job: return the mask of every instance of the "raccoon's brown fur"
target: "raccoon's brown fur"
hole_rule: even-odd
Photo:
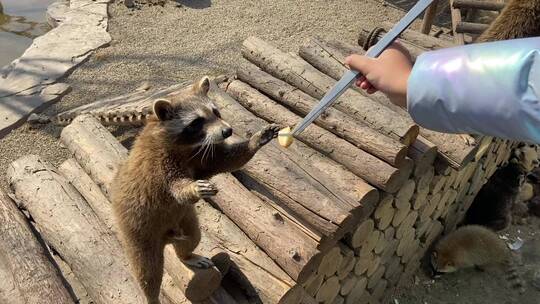
[[[508,280],[513,284],[522,288],[523,284],[516,272],[515,265],[515,258],[505,242],[493,231],[481,226],[475,225],[463,226],[452,232],[437,242],[431,256],[431,263],[435,271],[441,273],[445,273],[454,272],[462,269],[474,267],[482,268],[497,267],[504,266],[509,274]]]
[[[504,40],[531,37],[536,36],[540,36],[540,0],[510,0],[498,17],[494,20],[486,31],[479,36],[476,42],[483,42]]]
[[[198,267],[209,267],[213,264],[207,259],[191,255],[201,239],[200,230],[195,210],[193,206],[199,199],[215,195],[218,190],[207,180],[213,175],[238,169],[251,159],[259,149],[277,135],[279,128],[275,125],[269,125],[246,141],[232,135],[232,128],[221,119],[218,109],[208,97],[209,81],[206,76],[193,87],[167,100],[160,99],[154,103],[155,118],[150,119],[136,139],[127,161],[121,166],[115,179],[112,194],[113,208],[123,245],[132,268],[133,274],[143,291],[149,304],[159,303],[158,297],[163,273],[163,252],[165,244],[172,243],[178,256],[184,263]]]

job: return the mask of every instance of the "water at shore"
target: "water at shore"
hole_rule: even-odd
[[[8,64],[13,60],[19,57],[32,42],[34,38],[47,32],[50,28],[46,22],[46,18],[45,14],[47,6],[55,0],[0,0],[0,67]]]

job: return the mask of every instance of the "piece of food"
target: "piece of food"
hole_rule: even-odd
[[[290,127],[285,127],[287,128],[284,128],[278,132],[278,141],[281,146],[285,148],[289,147],[293,142],[293,138],[292,134],[291,129]]]

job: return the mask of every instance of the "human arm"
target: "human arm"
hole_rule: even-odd
[[[405,74],[409,78],[405,87],[402,82],[394,84],[401,95],[406,92],[406,104],[411,117],[420,125],[429,129],[449,133],[466,133],[487,135],[524,141],[540,143],[540,37],[471,45],[427,52],[418,57],[412,71],[393,69],[371,76],[375,83],[367,77],[368,85],[378,88],[376,80],[391,78],[391,73]],[[355,68],[358,57],[348,58],[351,68]],[[394,102],[399,104],[399,100],[388,94],[385,87],[380,87],[382,92],[387,94]],[[387,61],[405,60],[395,55]],[[361,71],[366,67],[361,64],[357,67]],[[371,70],[367,69],[368,77]]]

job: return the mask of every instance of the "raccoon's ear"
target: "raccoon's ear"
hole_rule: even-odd
[[[206,96],[210,88],[210,80],[208,76],[204,76],[198,83],[193,86],[193,89],[194,93],[199,95]]]
[[[173,115],[173,111],[171,102],[169,100],[165,99],[158,99],[154,101],[153,107],[153,111],[156,116],[160,121],[164,121],[172,119]]]

